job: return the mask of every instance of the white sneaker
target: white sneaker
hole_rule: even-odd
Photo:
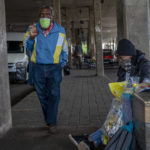
[[[83,141],[81,141],[78,145],[78,150],[90,150],[90,147]]]

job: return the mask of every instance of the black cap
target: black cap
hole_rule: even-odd
[[[119,41],[118,44],[117,52],[119,56],[132,56],[136,55],[136,51],[135,47],[132,43],[132,42],[126,39],[123,39]]]

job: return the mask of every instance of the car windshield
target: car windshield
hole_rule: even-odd
[[[106,56],[112,55],[112,52],[110,51],[104,51],[103,55]]]
[[[10,53],[24,53],[24,51],[23,42],[21,41],[7,41],[7,52]]]

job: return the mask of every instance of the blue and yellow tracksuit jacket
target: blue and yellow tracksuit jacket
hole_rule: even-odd
[[[37,29],[39,33],[35,39],[30,39],[30,29],[28,29],[25,35],[24,40],[24,44],[27,50],[31,52],[31,62],[39,64],[61,64],[62,68],[63,67],[65,66],[68,59],[68,43],[66,39],[65,29],[57,24],[55,22],[52,29],[45,38],[43,32],[40,27],[40,23],[38,22],[36,25]]]

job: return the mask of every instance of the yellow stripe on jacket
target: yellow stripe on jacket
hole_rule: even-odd
[[[27,33],[25,34],[23,42],[24,42],[29,35],[30,33],[30,31],[27,31],[29,32],[25,32]]]
[[[62,33],[59,34],[64,38],[66,46],[68,47],[68,43],[66,39],[66,35]]]
[[[56,49],[53,57],[54,59],[54,64],[58,64],[59,62],[59,57],[61,53],[62,49],[62,46],[56,46]]]
[[[35,38],[34,46],[31,58],[31,62],[36,63],[36,47],[37,39]]]
[[[63,41],[64,43],[65,34],[61,33],[59,33],[59,37],[58,38],[56,47],[55,52],[53,56],[54,60],[54,64],[58,64],[59,62],[59,57],[61,53],[62,49]]]

